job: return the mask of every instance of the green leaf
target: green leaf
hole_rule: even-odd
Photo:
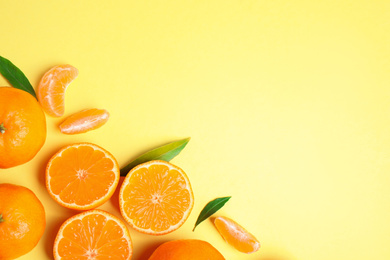
[[[131,162],[120,170],[121,176],[126,176],[131,169],[140,164],[148,161],[155,160],[160,160],[169,161],[179,154],[184,147],[186,146],[190,139],[191,138],[187,138],[182,140],[181,140],[170,143],[160,147],[154,149],[147,152]]]
[[[226,197],[217,198],[209,202],[203,209],[199,215],[194,227],[192,231],[194,231],[197,226],[202,222],[218,211],[218,210],[224,206],[227,201],[232,197],[230,196]]]
[[[5,58],[0,56],[0,72],[9,83],[14,87],[25,91],[29,93],[35,97],[36,99],[36,95],[34,90],[32,86],[27,78],[21,70],[15,66],[12,62]]]

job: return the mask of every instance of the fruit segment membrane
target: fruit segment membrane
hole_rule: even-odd
[[[220,216],[215,219],[214,223],[218,231],[226,241],[228,243],[234,247],[239,251],[245,253],[251,253],[255,252],[260,248],[260,244],[258,240],[250,233],[236,222],[229,218]]]
[[[89,109],[83,110],[68,117],[61,123],[59,127],[61,132],[65,134],[75,134],[84,133],[89,131],[94,130],[102,126],[107,122],[109,118],[109,114],[107,110],[101,109],[97,109]]]
[[[37,96],[40,103],[44,111],[49,115],[55,117],[59,117],[63,115],[65,110],[64,106],[64,102],[65,92],[68,86],[78,75],[78,70],[74,67],[70,65],[59,65],[52,68],[44,74],[38,86],[37,91]]]

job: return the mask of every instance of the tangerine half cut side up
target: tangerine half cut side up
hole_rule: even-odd
[[[63,115],[65,110],[64,100],[65,98],[65,92],[68,86],[78,75],[78,70],[74,67],[70,65],[59,65],[52,68],[43,75],[37,89],[37,97],[44,111],[49,115],[53,117],[59,117]]]
[[[53,252],[55,260],[60,260],[81,259],[90,260],[94,259],[104,260],[115,259],[130,260],[132,255],[132,241],[128,230],[125,224],[120,219],[105,211],[101,210],[90,210],[71,217],[63,223],[58,232],[54,243]]]
[[[154,160],[139,165],[133,168],[127,175],[124,180],[120,190],[119,197],[120,211],[125,220],[136,230],[143,233],[154,235],[161,235],[169,233],[177,229],[185,223],[193,207],[194,201],[193,194],[189,179],[183,170],[176,166],[165,161],[158,160]]]
[[[77,143],[65,147],[59,150],[50,160],[46,169],[46,188],[53,199],[61,205],[68,208],[79,210],[86,210],[95,208],[101,205],[111,197],[118,185],[120,173],[118,164],[113,155],[101,147],[91,143]]]

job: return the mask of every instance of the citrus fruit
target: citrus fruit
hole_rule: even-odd
[[[61,132],[65,134],[76,134],[83,133],[99,128],[107,122],[109,118],[109,114],[107,110],[101,109],[86,109],[72,115],[66,118],[59,126]]]
[[[131,259],[132,253],[132,243],[130,235],[126,226],[120,219],[102,210],[89,210],[71,217],[62,224],[58,232],[54,243],[53,252],[55,260],[67,260],[74,259],[97,260],[116,259],[127,260]]]
[[[44,207],[34,193],[29,189],[25,187],[6,183],[2,183],[0,186],[0,259],[5,260],[14,259],[23,255],[31,251],[36,246],[44,232],[46,223]]]
[[[59,65],[52,68],[43,75],[37,89],[37,96],[40,103],[44,111],[49,115],[55,117],[61,117],[64,113],[64,104],[65,92],[68,86],[78,75],[78,70],[74,67],[70,65]]]
[[[178,167],[165,161],[153,160],[139,165],[133,168],[126,176],[121,187],[119,197],[120,211],[125,220],[135,229],[143,233],[154,235],[161,235],[169,233],[179,228],[187,219],[193,207],[194,200],[191,186],[188,178],[184,171]]]
[[[8,168],[23,164],[31,160],[38,152],[44,144],[46,137],[46,121],[45,116],[38,102],[32,95],[25,91],[10,87],[0,87],[0,168]]]
[[[201,240],[193,239],[184,239],[178,240],[171,241],[164,243],[157,248],[150,257],[149,260],[223,260],[225,259],[222,254],[209,243],[205,241]]]
[[[239,251],[247,254],[255,252],[260,248],[260,244],[258,240],[254,236],[241,226],[232,219],[225,217],[222,216],[215,218],[214,223],[219,233],[220,233],[227,243],[231,245]]]
[[[92,143],[79,143],[66,146],[61,149],[50,159],[46,169],[46,188],[53,199],[61,205],[68,208],[80,210],[88,210],[100,206],[111,197],[119,181],[119,167],[115,158],[106,150]]]

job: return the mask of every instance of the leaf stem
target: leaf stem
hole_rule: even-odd
[[[0,223],[4,222],[5,220],[3,218],[2,214],[0,214]]]

